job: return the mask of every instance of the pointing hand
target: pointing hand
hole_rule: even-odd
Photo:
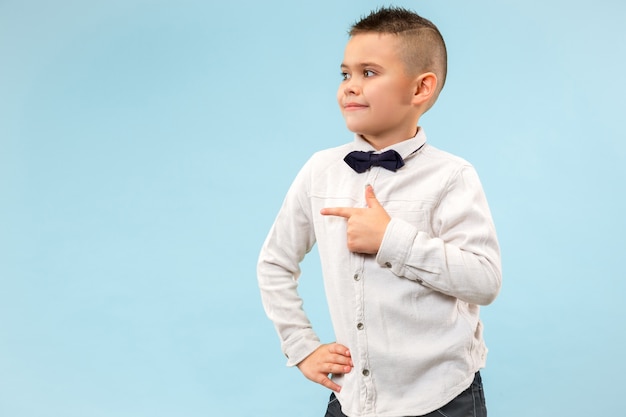
[[[321,210],[321,214],[327,216],[337,216],[347,218],[347,237],[348,249],[352,252],[370,254],[376,254],[380,248],[386,228],[391,219],[388,214],[376,198],[372,186],[368,185],[365,190],[365,196],[367,208],[342,207],[324,208]]]

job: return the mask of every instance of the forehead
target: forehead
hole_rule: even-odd
[[[364,33],[352,36],[345,47],[343,66],[357,66],[366,63],[373,63],[382,66],[388,66],[402,64],[401,55],[401,40],[396,34]]]

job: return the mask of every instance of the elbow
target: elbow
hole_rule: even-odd
[[[499,268],[494,268],[490,274],[488,274],[487,279],[483,286],[484,290],[476,297],[475,304],[483,306],[487,306],[494,302],[499,294],[501,289],[502,281],[501,273]]]
[[[475,304],[482,306],[487,306],[493,303],[497,297],[499,293],[499,290],[497,290],[492,292],[483,294],[475,300]]]

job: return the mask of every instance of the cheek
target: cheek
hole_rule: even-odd
[[[340,89],[337,93],[337,103],[341,113],[343,114],[344,109],[343,108],[343,94],[341,90]]]

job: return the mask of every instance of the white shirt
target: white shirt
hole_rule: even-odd
[[[470,385],[476,372],[485,365],[486,353],[478,307],[493,302],[501,286],[500,254],[492,218],[478,177],[472,166],[463,160],[426,144],[426,137],[421,127],[415,137],[382,150],[394,149],[405,159],[405,166],[394,172],[377,166],[359,175],[342,160],[352,150],[375,150],[357,134],[354,142],[316,153],[304,166],[295,179],[261,251],[258,266],[258,278],[265,310],[277,329],[289,367],[298,364],[321,344],[302,308],[302,301],[297,292],[297,281],[300,275],[299,263],[317,241],[331,317],[337,342],[348,346],[355,367],[350,373],[332,378],[343,389],[337,395],[344,413],[351,417],[371,416],[388,417],[426,414],[448,403]],[[352,253],[347,249],[346,218],[320,215],[320,209],[327,207],[366,207],[364,193],[366,184],[372,185],[377,198],[391,217],[377,256]]]

